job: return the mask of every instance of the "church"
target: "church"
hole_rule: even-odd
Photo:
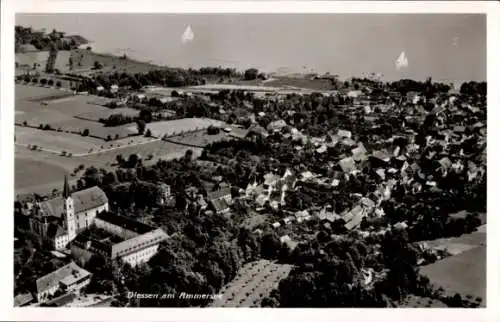
[[[36,205],[29,220],[30,230],[34,233],[42,240],[51,244],[54,249],[59,250],[67,248],[68,244],[76,238],[77,234],[88,228],[94,221],[95,217],[101,212],[109,210],[109,205],[107,197],[103,190],[98,187],[93,187],[70,194],[67,177],[65,176],[62,196],[41,202]]]

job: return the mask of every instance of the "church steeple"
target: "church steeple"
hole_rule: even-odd
[[[68,182],[67,177],[65,174],[64,180],[63,195],[64,199],[66,199],[70,197],[71,196]]]

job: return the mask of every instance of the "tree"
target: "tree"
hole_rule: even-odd
[[[47,83],[47,79],[43,78],[40,80],[40,82],[42,85],[46,85]]]
[[[116,156],[116,160],[119,166],[120,164],[120,166],[123,165],[125,162],[125,160],[121,154],[119,154]]]
[[[98,70],[103,68],[103,66],[101,62],[97,61],[95,61],[93,67],[93,69]]]
[[[82,136],[88,136],[89,134],[89,129],[84,129],[83,133],[82,131]]]
[[[145,133],[145,137],[151,137],[152,135],[152,134],[150,129],[147,129]]]
[[[212,125],[210,125],[207,129],[207,134],[211,135],[215,135],[220,133],[220,128]]]
[[[138,121],[137,119],[136,126],[137,124],[138,133],[141,135],[143,135],[146,127],[146,124],[144,120],[140,119]]]
[[[254,68],[249,68],[251,69],[247,69],[244,74],[244,79],[247,80],[255,80],[258,76],[259,72],[258,70]]]
[[[47,85],[52,86],[54,85],[54,81],[51,79],[49,79],[47,83]]]

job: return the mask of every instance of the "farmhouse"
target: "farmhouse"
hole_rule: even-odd
[[[85,262],[94,254],[100,254],[114,260],[120,260],[129,264],[133,267],[141,263],[145,263],[158,252],[159,244],[168,238],[167,234],[161,229],[156,229],[150,226],[126,217],[105,212],[100,214],[95,218],[93,226],[85,232],[78,236],[71,245],[71,251],[73,256]]]
[[[64,293],[78,293],[82,288],[90,283],[91,273],[81,268],[73,262],[68,264],[36,280],[36,297],[39,303],[47,302],[57,291],[61,291]]]
[[[92,224],[97,214],[103,211],[107,211],[109,207],[106,195],[100,188],[94,187],[79,191],[72,194],[70,192],[67,177],[65,177],[62,197],[58,197],[38,203],[35,207],[29,218],[29,227],[32,233],[38,237],[41,241],[48,242],[54,249],[59,250],[65,249],[69,243],[75,238],[78,233],[84,230]]]

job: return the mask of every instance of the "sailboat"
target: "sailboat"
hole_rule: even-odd
[[[408,66],[408,59],[406,56],[404,50],[400,55],[396,61],[396,69],[399,70],[403,68],[409,67]]]
[[[194,40],[194,34],[190,25],[185,29],[185,30],[183,34],[181,39],[183,44],[185,44]]]

